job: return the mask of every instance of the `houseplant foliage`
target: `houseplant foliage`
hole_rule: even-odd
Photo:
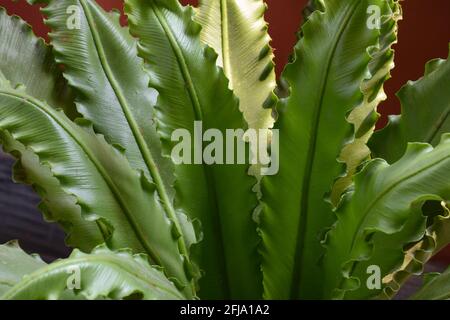
[[[14,168],[14,180],[32,185],[42,199],[40,209],[48,220],[59,222],[67,233],[67,244],[75,248],[70,257],[48,264],[23,252],[15,242],[0,246],[0,295],[5,299],[128,299],[239,299],[353,299],[392,298],[410,275],[422,273],[424,264],[450,241],[449,222],[450,172],[450,60],[434,60],[427,64],[424,78],[407,84],[399,93],[403,115],[392,117],[389,126],[373,136],[378,104],[386,98],[382,87],[394,65],[392,45],[397,41],[397,23],[402,14],[398,0],[312,0],[304,12],[305,18],[290,62],[283,73],[280,87],[288,88],[288,95],[276,86],[272,51],[264,17],[265,6],[262,0],[203,0],[196,9],[173,0],[126,0],[124,7],[129,27],[120,26],[118,12],[105,12],[92,0],[37,0],[29,2],[44,4],[45,23],[51,28],[50,45],[37,38],[21,19],[0,10],[0,141],[4,150],[19,159]],[[272,176],[254,176],[249,164],[175,164],[169,156],[176,143],[170,137],[180,127],[195,135],[195,121],[201,121],[204,130],[255,129],[280,130],[279,149],[272,149],[272,158],[279,160],[279,173]],[[448,272],[429,276],[415,298],[447,298],[450,293]],[[80,285],[72,289],[67,285],[68,270],[79,270]],[[382,280],[379,286],[369,286],[369,269],[377,266]],[[375,27],[369,27],[370,8],[379,8]]]

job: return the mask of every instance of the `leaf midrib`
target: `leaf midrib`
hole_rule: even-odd
[[[328,56],[325,71],[322,75],[321,87],[321,91],[317,105],[314,109],[315,111],[313,119],[313,134],[310,135],[310,141],[308,150],[306,166],[304,170],[305,174],[305,178],[303,179],[301,200],[300,205],[299,222],[297,234],[297,238],[295,258],[294,262],[290,294],[291,298],[295,299],[298,296],[301,285],[301,272],[306,233],[306,225],[308,216],[309,196],[309,188],[312,176],[312,169],[315,157],[317,141],[317,135],[320,121],[324,95],[332,63],[332,59],[337,49],[339,42],[352,18],[354,11],[362,1],[356,1],[353,5],[349,6],[344,16],[344,22],[339,27],[333,47]]]
[[[139,241],[155,263],[162,265],[161,261],[157,252],[152,248],[151,244],[146,242],[144,234],[140,228],[138,223],[134,220],[133,215],[127,206],[125,200],[121,197],[120,193],[115,184],[108,175],[106,170],[97,160],[86,145],[78,138],[76,133],[62,122],[56,114],[54,114],[55,111],[47,107],[32,97],[21,95],[14,92],[0,90],[0,94],[12,97],[22,102],[31,104],[46,114],[62,128],[75,142],[87,156],[90,161],[98,171],[108,186],[114,197],[125,214],[130,226],[135,232]]]
[[[176,296],[180,296],[180,293],[171,291],[145,278],[139,273],[134,272],[125,266],[122,266],[122,262],[118,259],[109,255],[103,254],[94,254],[76,258],[70,258],[66,260],[58,261],[43,267],[37,271],[33,273],[13,287],[1,299],[8,299],[18,293],[19,293],[35,282],[39,282],[42,278],[46,278],[50,272],[58,272],[58,270],[64,269],[70,266],[83,263],[94,264],[94,266],[103,265],[109,265],[113,269],[118,269],[124,273],[129,275],[157,289]]]
[[[194,85],[183,53],[170,27],[167,23],[164,16],[154,2],[154,0],[150,0],[150,5],[162,28],[166,34],[180,68],[183,78],[186,83],[187,90],[193,107],[196,120],[203,121],[203,115],[199,98]],[[204,165],[202,165],[207,181],[208,186],[213,186],[207,190],[212,193],[213,209],[217,216],[218,225],[222,226],[219,207],[218,208],[217,197],[213,173]],[[228,296],[231,296],[230,292],[231,292],[229,283],[228,270],[225,260],[225,255],[223,255],[222,262],[223,260],[222,267],[224,271],[223,277],[226,279],[222,282],[225,284],[225,289]],[[221,227],[220,227],[215,230],[219,234],[221,251],[225,254],[225,239],[224,239]]]
[[[232,72],[230,53],[229,33],[228,18],[228,13],[227,0],[220,0],[221,27],[221,44],[222,54],[223,68],[224,72],[227,76],[231,87],[233,83]]]
[[[178,230],[179,234],[183,234],[178,218],[175,212],[163,182],[151,153],[133,116],[129,106],[119,85],[113,74],[107,58],[97,29],[91,12],[84,0],[79,0],[82,7],[91,32],[93,41],[98,54],[99,61],[110,84],[118,100],[138,146],[142,156],[153,179],[158,194],[167,215]],[[188,257],[187,246],[183,235],[179,241],[181,253]]]

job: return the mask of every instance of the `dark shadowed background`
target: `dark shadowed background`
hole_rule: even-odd
[[[400,106],[395,94],[408,80],[415,80],[422,77],[425,63],[431,59],[439,57],[444,58],[448,57],[448,44],[450,40],[450,0],[403,0],[404,20],[400,23],[399,36],[399,43],[395,46],[396,54],[396,67],[392,73],[392,79],[387,82],[386,89],[389,99],[380,106],[379,111],[383,114],[378,127],[385,125],[388,114],[399,113]],[[33,196],[28,187],[15,185],[10,180],[10,168],[12,160],[0,154],[0,192],[7,195],[0,198],[0,243],[13,238],[20,238],[22,244],[27,250],[42,253],[48,259],[66,255],[69,251],[63,247],[63,235],[56,225],[45,225],[38,213],[30,216],[29,212],[33,211],[38,201],[37,197]],[[276,62],[278,75],[283,70],[296,40],[295,34],[301,22],[301,11],[308,0],[266,0],[268,7],[266,18],[269,23],[269,31],[273,40],[272,45],[275,49]],[[37,7],[28,5],[25,0],[16,1],[10,0],[0,0],[0,6],[5,7],[10,14],[17,14],[30,23],[33,27],[37,35],[45,38],[48,30],[42,23],[42,18]],[[121,8],[122,0],[97,0],[105,9]],[[450,263],[450,249],[437,257],[439,262]],[[197,0],[185,0],[181,2],[197,5]],[[22,221],[22,226],[17,228],[17,221]],[[126,23],[125,16],[121,22]]]

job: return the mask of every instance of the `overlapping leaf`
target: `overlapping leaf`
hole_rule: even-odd
[[[398,94],[402,103],[402,116],[390,116],[390,122],[386,128],[376,133],[369,143],[375,156],[383,157],[388,161],[396,161],[406,147],[408,141],[426,142],[436,145],[441,134],[450,131],[449,123],[450,99],[448,92],[444,88],[450,84],[450,64],[447,60],[435,59],[426,64],[424,77],[415,82],[411,82],[404,86]],[[449,200],[443,201],[434,201],[428,203],[421,209],[428,218],[427,229],[423,238],[406,250],[403,264],[391,275],[385,276],[386,285],[380,297],[391,297],[396,294],[400,287],[408,278],[412,274],[420,275],[423,271],[423,265],[435,254],[450,242],[448,235],[449,221],[445,202]]]
[[[143,62],[137,55],[136,42],[130,35],[127,28],[121,28],[119,21],[119,12],[106,13],[92,0],[75,0],[53,1],[40,0],[35,2],[50,3],[42,12],[48,16],[46,23],[52,30],[51,37],[57,61],[65,66],[64,75],[77,93],[77,108],[82,115],[93,123],[95,130],[104,135],[107,141],[124,149],[124,153],[133,168],[143,172],[146,178],[155,184],[158,197],[166,214],[172,221],[179,237],[180,252],[185,256],[186,264],[190,264],[188,247],[195,239],[193,227],[184,216],[177,214],[173,207],[173,175],[170,160],[162,158],[161,145],[152,120],[152,114],[157,94],[154,89],[148,88],[148,77],[143,69]]]
[[[131,31],[139,40],[138,47],[126,28],[120,28],[117,13],[106,13],[92,0],[29,0],[49,4],[43,11],[48,17],[57,63],[64,65],[64,75],[76,93],[77,110],[87,119],[74,124],[55,107],[73,111],[72,97],[48,49],[21,20],[0,10],[0,68],[11,82],[0,76],[0,139],[6,150],[22,160],[16,166],[16,179],[33,185],[42,197],[45,216],[63,224],[69,233],[69,243],[87,251],[104,239],[111,248],[130,247],[132,251],[113,252],[102,246],[89,255],[77,251],[68,259],[46,266],[13,246],[0,246],[0,254],[6,263],[0,270],[0,294],[8,290],[4,298],[35,299],[67,298],[67,270],[80,269],[83,286],[72,294],[90,299],[107,298],[179,299],[195,297],[197,272],[190,261],[189,247],[197,241],[191,219],[201,221],[205,237],[194,249],[205,275],[200,284],[200,296],[210,298],[350,298],[392,297],[409,275],[422,273],[423,264],[448,242],[450,185],[447,177],[450,167],[450,135],[439,136],[449,130],[449,60],[434,60],[427,65],[425,77],[404,87],[399,94],[403,108],[403,117],[392,118],[391,124],[373,139],[374,154],[384,156],[391,165],[380,159],[370,162],[356,178],[353,190],[342,197],[362,161],[370,156],[366,143],[373,132],[377,104],[385,98],[382,87],[393,65],[392,45],[396,40],[396,23],[401,11],[397,0],[311,0],[292,63],[286,69],[282,82],[289,85],[292,94],[278,104],[280,119],[275,128],[281,130],[280,153],[273,156],[280,161],[280,175],[263,179],[263,212],[257,215],[261,233],[262,279],[257,251],[259,237],[251,215],[257,203],[252,187],[256,180],[247,174],[249,165],[212,163],[172,165],[162,154],[169,156],[177,142],[171,139],[176,129],[186,129],[191,138],[192,161],[199,156],[195,144],[205,147],[198,124],[228,138],[227,129],[246,129],[245,118],[250,127],[269,127],[273,124],[268,109],[274,101],[274,71],[262,0],[203,0],[197,18],[204,29],[194,22],[194,10],[173,0],[126,0]],[[448,298],[448,290],[446,274],[429,280],[416,298]],[[327,254],[319,243],[320,233],[336,220],[324,198],[329,191],[338,219],[324,239]],[[369,267],[380,268],[383,283],[380,289],[368,286]],[[368,25],[375,5],[381,11],[380,29]],[[432,144],[411,144],[402,158],[407,142],[413,140]],[[202,39],[218,52],[219,60],[212,49],[202,46]],[[436,212],[427,207],[431,203],[440,205]],[[18,58],[30,64],[22,64],[15,70]],[[224,155],[224,162],[231,148],[223,147]],[[143,252],[149,255],[132,256],[131,252]],[[228,88],[234,89],[241,105]],[[163,269],[150,267],[149,260]]]
[[[434,149],[428,144],[410,144],[404,156],[397,162],[391,165],[380,159],[376,159],[369,163],[355,179],[355,192],[346,195],[342,205],[337,211],[338,221],[327,235],[325,242],[327,251],[323,261],[326,281],[325,293],[324,297],[367,298],[376,296],[383,288],[373,288],[367,285],[369,266],[376,266],[380,271],[381,277],[388,275],[403,263],[405,247],[422,239],[425,233],[427,219],[422,213],[422,204],[428,200],[447,199],[450,195],[450,185],[446,174],[450,169],[450,135],[443,136],[440,144]]]
[[[383,87],[384,82],[390,78],[390,71],[394,66],[394,52],[391,46],[397,42],[397,23],[401,16],[401,9],[398,3],[392,2],[391,7],[384,11],[382,16],[380,16],[380,37],[378,45],[370,49],[371,60],[369,64],[370,77],[363,82],[361,86],[361,91],[364,96],[361,104],[352,110],[346,119],[354,126],[354,132],[342,150],[338,160],[345,164],[345,174],[337,179],[331,192],[330,199],[334,205],[337,205],[343,192],[351,185],[354,174],[356,173],[360,164],[370,156],[371,152],[367,144],[375,129],[375,124],[378,119],[377,107],[386,97]]]
[[[427,64],[424,77],[414,82],[410,82],[403,87],[398,93],[402,106],[402,112],[401,116],[390,116],[390,122],[386,128],[376,133],[370,142],[370,147],[376,157],[380,157],[385,159],[389,162],[393,162],[400,158],[405,149],[408,142],[424,142],[436,145],[439,141],[440,135],[450,131],[450,90],[447,89],[450,85],[450,59],[444,60],[439,59],[431,61]]]
[[[329,205],[324,200],[325,194],[330,191],[335,178],[341,173],[341,166],[336,159],[339,155],[347,137],[351,135],[352,125],[345,120],[349,111],[367,104],[366,99],[376,105],[379,88],[364,87],[374,76],[372,85],[383,83],[390,68],[384,65],[390,58],[389,46],[392,42],[391,29],[395,23],[393,14],[385,23],[392,27],[380,30],[389,34],[381,34],[379,29],[367,27],[367,7],[374,5],[379,7],[383,17],[395,11],[397,1],[314,1],[312,8],[318,9],[310,14],[301,31],[301,38],[296,46],[294,61],[287,66],[283,78],[290,85],[291,95],[278,105],[279,119],[275,126],[280,132],[279,172],[276,176],[264,178],[262,184],[264,208],[261,217],[263,269],[265,296],[269,298],[319,298],[322,294],[323,271],[317,266],[323,251],[319,243],[320,233],[334,221]],[[378,48],[380,56],[371,56]],[[363,96],[374,92],[374,97]],[[376,60],[383,63],[376,64]]]
[[[150,77],[150,86],[159,92],[155,116],[166,154],[170,155],[177,142],[170,139],[175,129],[186,129],[192,141],[191,146],[195,143],[202,145],[200,130],[195,130],[194,121],[200,121],[204,130],[215,129],[225,138],[227,129],[245,129],[245,122],[239,110],[237,100],[228,88],[228,82],[224,74],[216,65],[217,56],[213,49],[205,47],[200,40],[200,27],[193,19],[194,13],[192,7],[182,7],[176,0],[130,0],[125,2],[125,10],[127,14],[132,34],[139,38],[139,54],[145,59]],[[200,266],[205,272],[200,283],[200,296],[211,298],[259,298],[261,294],[261,281],[256,249],[258,242],[256,227],[252,219],[252,211],[257,206],[256,196],[251,189],[255,181],[247,173],[249,165],[235,164],[187,164],[176,165],[176,206],[191,217],[199,219],[202,225],[203,240],[198,247]]]

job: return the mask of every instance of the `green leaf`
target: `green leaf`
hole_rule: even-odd
[[[144,73],[142,60],[137,57],[136,42],[129,34],[127,29],[120,26],[118,12],[105,13],[93,0],[65,0],[63,1],[38,1],[50,4],[42,11],[48,18],[45,23],[52,29],[50,36],[53,44],[57,62],[65,66],[64,75],[77,93],[77,109],[84,117],[92,122],[96,131],[104,135],[107,141],[125,149],[125,155],[134,169],[141,171],[156,186],[157,194],[167,215],[173,222],[178,234],[182,236],[179,241],[181,253],[188,258],[188,243],[196,240],[185,239],[183,227],[189,227],[187,220],[182,227],[183,216],[179,218],[173,207],[173,192],[172,188],[173,176],[170,160],[162,157],[159,138],[153,125],[152,112],[157,94],[155,90],[148,88],[148,76]],[[71,28],[67,27],[71,23],[75,25]]]
[[[15,140],[8,133],[4,132],[0,134],[4,151],[12,154],[18,159],[13,168],[14,181],[32,185],[34,190],[39,194],[42,200],[38,207],[47,221],[58,222],[63,228],[67,236],[65,240],[67,245],[78,248],[86,252],[90,252],[96,246],[104,242],[104,239],[95,221],[90,221],[83,218],[80,207],[77,205],[75,197],[68,194],[63,190],[58,180],[53,175],[51,171],[46,165],[42,165],[34,152]]]
[[[73,292],[88,299],[106,298],[117,299],[155,299],[174,300],[183,299],[183,296],[158,268],[150,266],[146,255],[132,255],[130,251],[124,250],[114,252],[102,246],[97,248],[90,254],[85,254],[75,249],[69,258],[57,261],[41,268],[25,277],[3,295],[2,299],[36,300],[41,299],[62,299],[69,289],[69,285],[74,286]]]
[[[194,134],[195,129],[194,121],[201,121],[203,130],[216,129],[226,138],[226,129],[245,129],[245,122],[239,110],[237,100],[228,88],[228,82],[224,74],[216,65],[217,54],[210,48],[206,48],[200,41],[200,27],[193,19],[194,13],[192,7],[183,7],[175,0],[130,0],[125,2],[125,7],[132,34],[140,39],[138,49],[140,55],[145,59],[150,77],[150,87],[155,88],[159,93],[155,117],[166,155],[170,155],[173,148],[177,143],[170,138],[175,129],[186,129],[193,142],[201,144],[198,131]],[[261,298],[261,279],[257,254],[258,237],[252,213],[257,204],[256,194],[252,193],[252,187],[257,181],[247,174],[249,166],[242,164],[178,164],[175,169],[176,207],[193,219],[197,219],[202,223],[203,241],[198,245],[199,264],[205,273],[200,282],[200,296],[211,298]]]
[[[433,275],[432,278],[427,279],[417,293],[412,296],[411,299],[416,300],[446,300],[450,299],[450,266],[446,271],[439,275]]]
[[[37,38],[29,25],[17,16],[9,16],[4,8],[0,8],[0,44],[0,69],[6,78],[10,80],[13,86],[22,85],[26,86],[28,93],[40,100],[45,101],[52,106],[63,109],[72,118],[76,116],[75,106],[73,102],[73,93],[68,86],[61,73],[58,66],[55,62],[51,47],[45,44],[43,39]]]
[[[450,211],[444,201],[426,201],[421,209],[427,218],[427,227],[423,238],[412,244],[405,250],[402,266],[383,278],[384,287],[382,292],[378,298],[392,298],[400,289],[404,283],[408,280],[411,275],[421,275],[424,270],[424,266],[434,255],[447,246],[450,242]]]
[[[341,196],[346,189],[352,184],[353,178],[362,162],[370,157],[371,151],[368,147],[367,144],[375,129],[375,125],[379,117],[377,112],[377,107],[381,102],[387,98],[383,88],[383,83],[390,78],[390,70],[394,68],[394,51],[392,47],[397,41],[397,23],[401,18],[401,9],[399,3],[395,2],[391,2],[391,8],[387,7],[380,19],[380,37],[378,45],[372,48],[370,52],[371,58],[369,65],[370,77],[363,82],[361,86],[361,91],[364,96],[361,104],[354,108],[347,117],[347,121],[353,125],[354,133],[342,150],[338,160],[345,164],[346,169],[345,174],[338,178],[333,186],[330,196],[331,203],[336,206],[339,202]]]
[[[0,49],[0,69],[6,77],[10,78],[13,86],[20,86],[25,84],[28,93],[51,103],[56,107],[62,108],[71,116],[75,115],[72,95],[53,59],[50,47],[46,46],[42,39],[38,39],[34,36],[30,27],[26,23],[16,16],[8,16],[2,8],[0,14],[0,37],[2,45]],[[34,185],[34,189],[38,192],[42,199],[39,207],[47,220],[60,222],[68,235],[66,242],[70,245],[88,252],[104,240],[95,222],[89,221],[82,218],[80,208],[75,204],[75,199],[64,192],[58,182],[46,167],[40,165],[36,156],[19,143],[4,135],[4,148],[10,151],[20,159],[15,165],[13,171],[15,181],[31,184],[35,181],[41,181],[40,186]]]
[[[172,223],[167,219],[161,206],[156,197],[156,186],[148,182],[143,175],[133,171],[124,156],[107,144],[103,137],[95,135],[89,123],[85,120],[76,125],[61,112],[56,111],[44,103],[26,94],[23,90],[12,88],[4,78],[0,76],[0,113],[3,117],[0,121],[0,132],[12,138],[37,155],[41,165],[46,165],[58,180],[62,188],[66,193],[75,197],[85,219],[97,222],[109,246],[113,248],[131,247],[135,252],[147,252],[153,263],[162,266],[169,277],[175,277],[181,286],[185,286],[186,297],[192,297],[193,289],[188,286],[189,280],[184,269],[184,259],[179,253],[177,240],[173,231]],[[43,181],[34,181],[38,185]]]
[[[272,128],[274,120],[271,115],[271,109],[277,101],[273,92],[276,86],[276,78],[273,60],[273,52],[269,44],[271,40],[267,31],[268,29],[264,17],[266,6],[262,0],[202,0],[195,19],[202,25],[201,39],[218,53],[217,64],[223,68],[225,74],[230,82],[230,86],[240,101],[240,108],[250,128]]]
[[[92,0],[68,0],[58,1],[46,0],[50,4],[41,11],[48,17],[46,24],[53,30],[50,34],[57,62],[64,65],[64,75],[77,93],[76,101],[78,110],[87,119],[93,123],[95,130],[103,134],[110,143],[123,147],[127,158],[135,169],[144,172],[147,178],[157,184],[166,183],[166,186],[158,186],[158,190],[164,203],[170,206],[171,189],[167,190],[173,178],[164,175],[170,175],[168,160],[162,160],[160,142],[152,122],[152,110],[157,98],[157,91],[148,88],[148,76],[144,73],[142,60],[137,57],[136,42],[128,33],[128,29],[121,27],[119,21],[120,14],[114,11],[107,13]],[[80,27],[68,28],[69,20],[75,15],[79,20]],[[74,14],[69,14],[67,8],[72,8]]]
[[[424,77],[414,82],[410,82],[403,87],[397,94],[402,104],[402,112],[401,116],[391,116],[390,121],[386,128],[376,133],[370,141],[370,147],[376,157],[380,157],[385,159],[391,163],[400,158],[406,148],[407,142],[423,142],[435,145],[439,142],[439,138],[443,133],[450,132],[450,90],[448,90],[450,83],[450,59],[444,60],[439,59],[430,61],[426,66]]]
[[[37,256],[31,256],[26,253],[19,247],[17,242],[13,241],[0,246],[0,297],[8,290],[19,282],[25,275],[33,272],[47,265]]]
[[[450,131],[449,120],[450,104],[448,103],[450,96],[446,95],[447,91],[444,87],[450,83],[450,64],[448,60],[436,59],[427,63],[424,77],[415,82],[411,82],[402,88],[398,94],[402,103],[402,116],[390,116],[390,122],[386,128],[376,133],[370,141],[370,146],[375,156],[383,157],[389,162],[396,161],[405,149],[408,141],[427,142],[435,146],[441,134]],[[421,209],[428,218],[426,231],[424,236],[405,251],[402,265],[384,278],[385,285],[381,294],[381,298],[389,298],[396,294],[402,285],[412,274],[419,275],[423,272],[423,267],[426,262],[450,242],[449,233],[450,223],[448,217],[448,209],[440,204],[446,201],[438,200],[433,202],[438,208],[437,212],[431,212],[427,202]],[[384,247],[379,254],[385,255]],[[399,252],[397,249],[397,260]],[[379,241],[383,241],[381,236]]]
[[[368,17],[367,10],[369,5],[378,5],[384,17],[398,5],[393,1],[354,0],[344,1],[331,0],[314,3],[320,8],[309,16],[301,31],[301,38],[295,48],[295,56],[284,72],[283,79],[290,85],[291,95],[278,104],[279,119],[274,128],[280,130],[280,150],[278,156],[280,167],[278,175],[264,178],[262,182],[263,206],[260,225],[263,241],[262,248],[265,298],[319,298],[322,294],[323,272],[317,265],[323,251],[319,241],[320,234],[335,221],[328,204],[324,200],[326,193],[330,192],[335,179],[343,170],[337,159],[348,137],[352,135],[352,125],[345,120],[348,112],[364,105],[365,93],[379,92],[370,88],[365,92],[364,86],[373,75],[376,83],[384,79],[387,68],[379,75],[370,74],[383,66],[369,64],[378,57],[370,54],[377,50],[389,50],[381,44],[383,36],[379,30],[366,28]]]
[[[323,10],[323,2],[320,0],[309,0],[302,12],[303,20],[306,22],[312,13],[317,10]]]
[[[382,279],[401,265],[404,257],[404,248],[422,239],[425,233],[427,219],[422,213],[422,207],[425,201],[430,200],[447,199],[450,195],[450,186],[446,174],[450,169],[450,135],[443,136],[440,144],[434,148],[427,144],[410,144],[404,156],[391,166],[381,159],[372,160],[355,179],[355,191],[347,194],[341,206],[336,212],[338,220],[326,237],[325,244],[327,251],[323,260],[326,282],[325,298],[345,298],[358,299],[374,297],[380,293],[381,288],[372,290],[366,285],[370,275],[368,266],[378,266]]]

